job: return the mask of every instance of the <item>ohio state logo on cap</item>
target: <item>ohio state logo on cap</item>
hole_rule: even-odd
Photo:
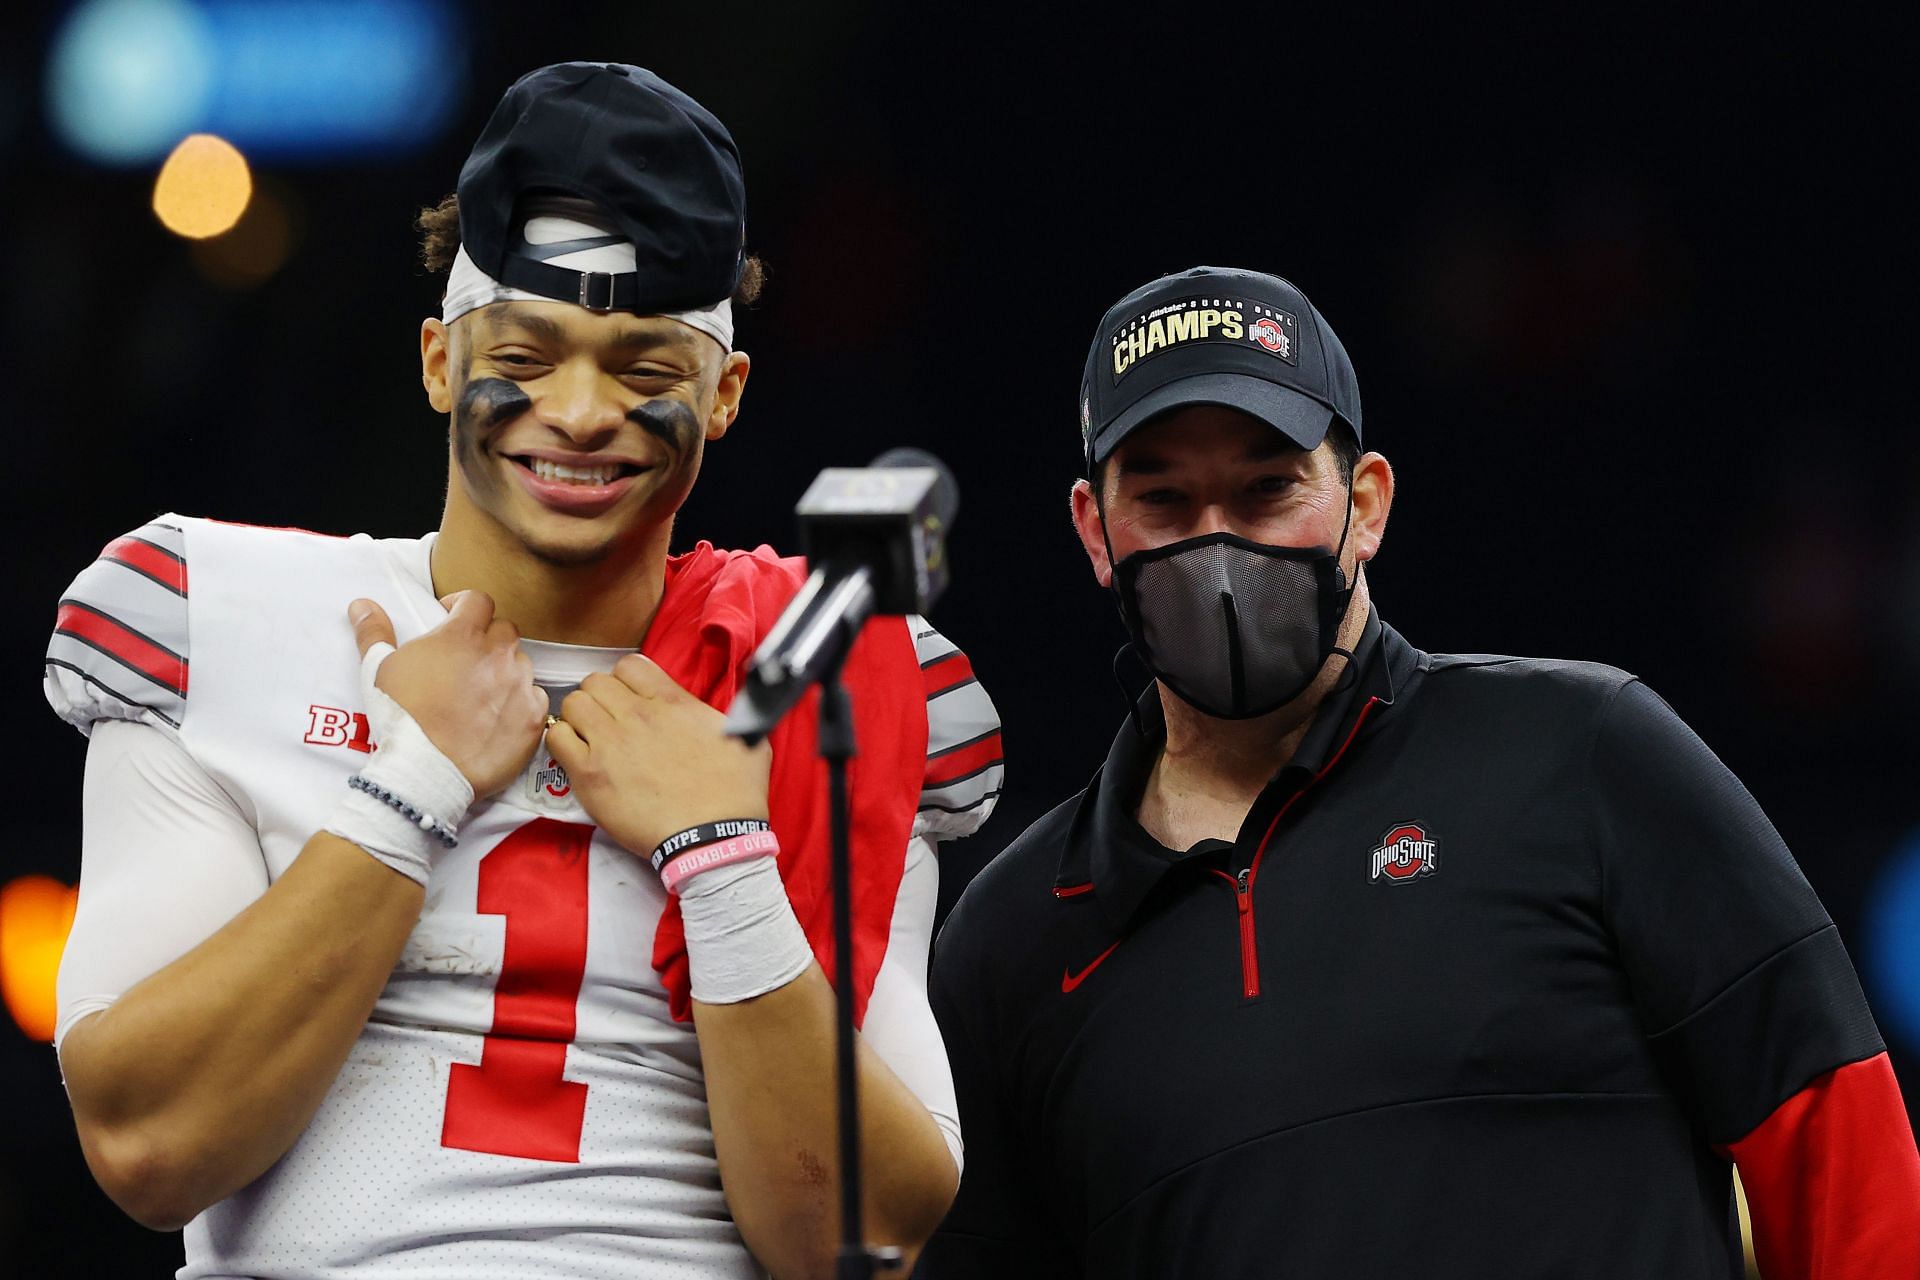
[[[1267,350],[1283,357],[1290,355],[1291,339],[1277,320],[1269,316],[1261,318],[1250,327],[1249,333],[1251,338]]]
[[[1395,826],[1385,834],[1371,856],[1371,881],[1405,882],[1437,871],[1437,842],[1418,824],[1404,823]]]

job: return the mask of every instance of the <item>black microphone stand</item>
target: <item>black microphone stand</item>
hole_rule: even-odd
[[[846,657],[867,617],[924,613],[946,584],[945,531],[957,510],[958,496],[951,475],[935,457],[915,450],[891,450],[868,469],[828,469],[819,475],[796,508],[814,571],[756,652],[746,681],[728,711],[726,732],[756,744],[797,704],[807,687],[818,685],[817,750],[828,767],[836,1018],[836,1088],[841,1194],[841,1242],[836,1257],[835,1280],[866,1280],[903,1264],[899,1248],[868,1246],[864,1239],[854,1016],[854,954],[848,764],[858,750],[850,700],[841,680]]]
[[[880,1271],[895,1271],[903,1262],[898,1248],[868,1246],[864,1236],[854,1017],[854,945],[852,923],[851,812],[848,764],[858,750],[850,697],[840,679],[848,644],[818,667],[806,683],[817,685],[820,695],[817,725],[817,752],[827,765],[828,785],[836,1021],[836,1091],[841,1193],[841,1242],[836,1257],[835,1280],[870,1280]],[[798,700],[803,684],[772,694],[750,679],[731,712],[728,731],[755,743],[763,739]]]
[[[837,1117],[839,1135],[842,1239],[836,1262],[835,1280],[870,1280],[880,1270],[897,1270],[902,1260],[898,1248],[875,1248],[864,1243],[859,1119],[854,1030],[854,975],[848,762],[858,751],[850,698],[840,680],[838,665],[819,682],[818,752],[828,766],[835,957]]]

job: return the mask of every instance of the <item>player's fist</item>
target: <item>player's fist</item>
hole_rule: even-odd
[[[559,722],[547,732],[547,749],[566,772],[575,796],[600,828],[622,846],[645,858],[670,835],[706,821],[767,817],[771,750],[764,744],[752,749],[723,732],[724,715],[679,687],[653,661],[636,654],[622,658],[611,674],[592,674],[562,703]]]
[[[477,798],[496,794],[522,770],[539,739],[547,710],[546,695],[534,684],[532,662],[518,649],[518,633],[511,623],[495,619],[492,599],[481,591],[463,591],[451,597],[449,617],[437,627],[391,651],[379,665],[374,684],[409,713],[440,752],[449,758],[471,785]],[[353,601],[348,611],[363,659],[377,645],[393,646],[395,634],[390,620],[378,604],[365,599]]]

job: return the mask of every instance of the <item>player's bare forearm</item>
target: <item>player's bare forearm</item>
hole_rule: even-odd
[[[363,1026],[418,916],[424,894],[420,886],[338,837],[320,832],[265,894],[196,948],[137,985],[108,1008],[76,1025],[62,1042],[61,1063],[85,1156],[101,1186],[128,1214],[154,1229],[172,1229],[259,1176],[293,1145],[326,1094]]]
[[[731,984],[765,993],[727,1003],[703,1003],[698,980],[693,1007],[722,1182],[730,1210],[749,1248],[777,1280],[812,1280],[833,1275],[838,1237],[838,1145],[835,1121],[834,994],[818,965],[809,961],[798,977],[770,990],[735,972]],[[726,735],[722,714],[679,687],[652,661],[638,654],[623,657],[610,675],[588,676],[566,700],[545,741],[586,810],[608,836],[642,859],[677,832],[721,819],[764,819],[770,814],[770,747],[748,748]],[[859,1054],[865,1229],[871,1241],[916,1253],[943,1217],[957,1187],[957,1171],[934,1119],[883,1062],[863,1045]],[[785,975],[784,948],[807,948],[778,878],[770,861],[699,872],[680,888],[690,967],[698,978],[706,955],[740,967],[739,936],[725,937],[728,913],[758,914],[759,939]],[[692,912],[691,903],[729,905]]]
[[[788,985],[737,1005],[693,1004],[720,1169],[728,1204],[747,1244],[778,1280],[804,1280],[832,1276],[839,1237],[839,1160],[835,1111],[834,994],[817,963]],[[858,1043],[864,1224],[869,1243],[898,1246],[912,1260],[946,1213],[957,1187],[957,1171],[936,1123],[910,1091],[864,1043]]]

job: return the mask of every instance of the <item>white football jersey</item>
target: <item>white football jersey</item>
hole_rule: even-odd
[[[264,1175],[187,1226],[184,1277],[749,1277],[763,1274],[740,1241],[719,1183],[697,1040],[690,1022],[675,1021],[654,960],[655,931],[669,898],[643,860],[602,836],[572,797],[563,772],[539,749],[519,781],[469,813],[457,846],[436,858],[421,916],[359,1041],[301,1139]],[[362,596],[381,603],[403,644],[443,620],[428,568],[432,540],[342,539],[167,515],[109,546],[64,597],[47,660],[47,693],[56,710],[85,732],[102,719],[138,720],[173,738],[245,818],[271,883],[327,820],[370,747],[346,602]],[[901,695],[928,698],[928,777],[902,883],[927,897],[933,841],[968,833],[986,818],[1000,789],[999,721],[962,655],[921,620],[909,620],[926,680]],[[108,900],[83,867],[81,903],[62,982],[62,1032],[146,974],[95,978],[120,923],[89,915],[89,893]],[[889,955],[870,1000],[866,1032],[877,1048],[888,1018],[925,1042],[923,973],[931,900],[919,902],[918,954]],[[528,642],[537,677],[555,702],[591,671],[608,669],[619,653]],[[142,857],[166,859],[165,839]]]

